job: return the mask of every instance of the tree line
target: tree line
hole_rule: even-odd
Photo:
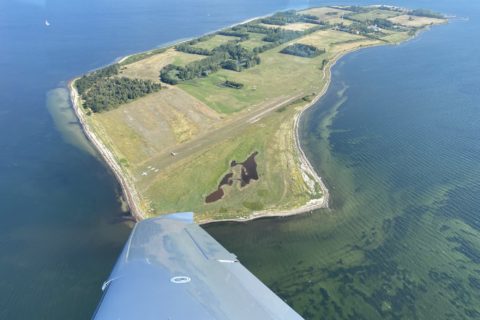
[[[380,18],[376,18],[372,21],[372,25],[373,24],[380,28],[385,29],[391,29],[394,27],[394,23],[386,19]]]
[[[179,51],[191,54],[203,55],[208,56],[212,55],[213,53],[212,51],[207,49],[196,47],[193,46],[186,43],[183,43],[176,46],[175,47],[176,50]]]
[[[82,97],[84,101],[83,106],[95,112],[101,112],[111,110],[121,105],[132,101],[153,92],[160,91],[161,85],[150,80],[131,79],[124,77],[116,78],[104,78],[98,79],[90,89],[82,94]]]
[[[446,17],[443,14],[437,13],[427,9],[416,9],[409,12],[410,15],[424,17],[435,18],[442,19]]]
[[[122,104],[126,103],[150,93],[160,90],[160,85],[149,80],[131,79],[124,77],[114,77],[119,74],[120,68],[118,64],[114,64],[85,75],[75,81],[75,86],[83,101],[84,108],[89,109],[94,112],[100,112],[110,110],[115,108]]]
[[[226,87],[237,89],[241,89],[245,86],[243,85],[245,84],[237,82],[229,80],[227,80],[222,84]]]
[[[75,85],[78,92],[81,96],[83,94],[93,86],[95,85],[95,83],[101,79],[108,77],[113,76],[118,74],[120,69],[118,64],[114,64],[84,75],[80,78],[75,81]]]
[[[327,29],[328,27],[323,25],[315,26],[306,30],[302,31],[286,30],[278,28],[279,29],[272,29],[262,40],[270,43],[254,48],[253,52],[257,53],[261,53],[274,48],[282,44],[318,31]]]
[[[179,66],[170,64],[164,67],[160,72],[160,78],[163,82],[174,85],[182,81],[208,76],[209,74],[222,68],[237,71],[252,67],[260,63],[260,57],[253,52],[247,50],[237,43],[226,43],[212,50],[212,55],[200,60],[191,62],[185,66]]]
[[[281,12],[276,13],[272,16],[261,19],[261,22],[265,24],[283,26],[288,24],[302,22],[306,23],[319,24],[323,24],[323,22],[316,16],[308,14],[299,14],[293,10]]]
[[[217,34],[227,36],[236,37],[240,38],[239,41],[239,42],[248,40],[250,37],[250,36],[247,32],[241,31],[236,31],[232,29],[230,30],[225,30],[217,32]]]
[[[286,47],[282,50],[279,52],[286,54],[302,57],[306,57],[311,58],[319,55],[325,53],[325,49],[319,49],[311,45],[297,43]]]
[[[181,45],[176,46],[176,50],[191,53],[208,55],[202,60],[191,62],[185,66],[181,66],[170,64],[164,67],[160,72],[160,78],[162,82],[174,85],[182,81],[208,76],[210,73],[215,72],[222,68],[239,72],[245,69],[255,66],[261,62],[258,54],[276,47],[284,43],[320,30],[328,28],[326,25],[318,25],[303,31],[288,30],[280,28],[270,28],[260,25],[255,22],[251,22],[218,32],[217,34],[239,37],[240,39],[231,41],[211,50],[207,50],[193,47],[191,45],[200,42],[196,39],[185,43]],[[249,38],[248,32],[262,34],[266,35],[261,39],[267,44],[254,48],[251,52],[243,47],[238,43]],[[282,13],[286,16],[291,16],[293,13]]]

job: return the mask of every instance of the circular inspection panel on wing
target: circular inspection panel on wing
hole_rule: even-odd
[[[175,276],[176,277],[172,277],[170,280],[172,283],[179,284],[189,283],[191,280],[191,278],[186,276]]]

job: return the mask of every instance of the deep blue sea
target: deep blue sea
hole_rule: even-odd
[[[386,3],[418,8],[424,7],[458,16],[447,25],[437,27],[402,45],[370,48],[346,56],[334,67],[332,83],[326,96],[305,115],[302,124],[302,142],[311,161],[325,180],[331,192],[331,209],[286,219],[266,219],[244,224],[213,224],[205,227],[249,268],[307,319],[480,319],[480,69],[480,3],[466,0],[450,1],[417,0]],[[253,17],[279,10],[347,2],[255,0],[115,0],[0,0],[0,319],[85,319],[91,316],[101,295],[100,287],[110,271],[130,231],[119,197],[119,187],[111,173],[85,140],[72,116],[65,88],[68,80],[78,75],[112,62],[119,57],[180,39],[196,36]],[[348,2],[365,5],[369,1]]]

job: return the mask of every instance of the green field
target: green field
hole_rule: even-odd
[[[249,32],[249,39],[244,41],[242,41],[241,46],[245,48],[251,50],[255,48],[255,47],[259,47],[267,43],[262,40],[265,36],[264,34],[254,33]]]
[[[272,209],[302,205],[310,199],[311,195],[305,192],[305,187],[296,162],[296,152],[289,143],[288,135],[293,129],[293,115],[296,111],[294,106],[290,106],[285,112],[276,112],[271,116],[239,131],[237,136],[233,136],[169,167],[166,173],[157,178],[153,184],[145,191],[145,195],[152,200],[151,204],[155,211],[163,211],[194,210],[204,219],[224,219],[234,217],[247,217],[252,210]],[[231,160],[242,161],[255,151],[259,152],[256,158],[260,179],[241,189],[237,186],[225,188],[226,194],[223,200],[204,205],[205,197],[216,189],[221,179],[228,172]]]
[[[238,37],[219,35],[214,35],[213,37],[205,41],[202,41],[195,44],[192,46],[200,48],[211,50],[230,41],[238,40]]]
[[[322,76],[321,65],[324,55],[319,56],[313,59],[309,59],[281,54],[278,52],[288,44],[286,44],[260,55],[263,62],[257,67],[240,72],[221,70],[206,78],[197,79],[180,84],[180,87],[217,111],[223,113],[232,113],[264,102],[282,96],[286,97],[318,90],[318,82]],[[244,88],[240,90],[218,87],[226,80],[232,80],[244,84]]]

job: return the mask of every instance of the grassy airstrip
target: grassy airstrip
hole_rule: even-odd
[[[239,218],[247,218],[255,211],[265,210],[271,212],[299,207],[311,200],[320,198],[322,193],[319,185],[312,185],[312,180],[300,169],[299,154],[295,144],[294,117],[328,86],[330,66],[343,54],[364,47],[403,41],[425,26],[444,21],[439,19],[409,16],[407,12],[369,7],[368,12],[357,13],[345,8],[331,8],[315,8],[298,12],[316,17],[326,27],[284,43],[258,54],[261,60],[261,64],[239,71],[221,69],[206,76],[181,82],[175,86],[163,84],[161,90],[106,112],[87,114],[87,126],[113,154],[121,169],[141,197],[139,205],[146,217],[176,211],[195,211],[199,221]],[[177,51],[174,46],[129,57],[121,63],[120,75],[127,78],[150,80],[158,83],[160,70],[168,64],[183,66],[205,58],[205,56]],[[242,188],[236,185],[224,187],[225,196],[220,200],[206,205],[205,197],[216,189],[223,176],[229,172],[231,160],[243,161],[256,150],[259,179]],[[248,39],[216,34],[205,41],[195,43],[193,47],[211,50],[233,41],[250,51],[267,43],[262,33],[248,32]],[[345,28],[360,21],[367,24],[376,17],[395,22],[395,27],[388,30],[377,29],[371,34],[363,34]],[[302,57],[280,53],[282,49],[293,44],[305,44],[326,51],[314,57]],[[273,24],[268,27],[304,32],[316,24],[294,22],[279,26]],[[223,86],[227,80],[243,84],[240,89]],[[263,24],[260,18],[248,24]]]

